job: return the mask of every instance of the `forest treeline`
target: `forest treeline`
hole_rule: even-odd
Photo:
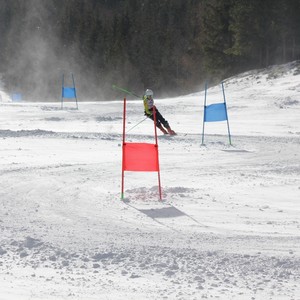
[[[154,89],[156,96],[174,96],[199,90],[204,81],[216,82],[239,72],[300,59],[300,0],[130,0],[0,0],[0,72],[6,88],[9,92],[18,91],[36,100],[53,99],[60,93],[62,74],[73,72],[83,100],[112,99],[118,95],[111,89],[112,83],[140,93],[146,88]]]

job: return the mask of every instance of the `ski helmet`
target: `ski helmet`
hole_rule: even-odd
[[[153,96],[153,91],[150,89],[146,89],[145,94],[147,96]]]

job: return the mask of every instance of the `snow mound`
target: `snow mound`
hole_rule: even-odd
[[[0,104],[1,102],[5,103],[9,103],[12,102],[11,99],[11,97],[7,94],[4,92],[0,90]]]

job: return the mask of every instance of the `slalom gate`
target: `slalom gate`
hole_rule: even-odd
[[[62,88],[61,105],[61,109],[63,109],[63,105],[64,101],[65,98],[70,99],[75,99],[76,105],[76,109],[78,109],[77,93],[76,92],[75,82],[73,74],[71,73],[72,80],[73,86],[69,87],[70,86],[64,86],[64,73],[62,76]]]
[[[228,116],[227,109],[226,100],[223,81],[221,84],[222,88],[223,98],[223,103],[217,103],[206,106],[207,90],[207,83],[205,84],[205,88],[204,109],[203,123],[202,138],[202,146],[204,143],[204,136],[205,122],[210,122],[227,121],[227,127],[228,131],[229,143],[231,146],[231,136],[230,132]]]
[[[126,142],[126,133],[125,129],[126,113],[126,98],[124,98],[123,119],[123,133],[122,156],[122,173],[121,196],[121,200],[125,199],[124,198],[124,183],[125,171],[142,172],[158,172],[158,185],[159,199],[162,200],[161,184],[160,177],[159,159],[158,146],[157,131],[156,124],[156,114],[155,107],[153,108],[154,122],[154,128],[155,142],[154,144],[146,143],[138,143]]]

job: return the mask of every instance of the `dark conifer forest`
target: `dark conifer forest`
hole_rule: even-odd
[[[193,92],[202,88],[205,81],[216,82],[243,71],[300,59],[300,0],[131,0],[0,0],[0,75],[6,92],[19,91],[28,99],[37,101],[58,99],[60,95],[62,73],[68,78],[70,72],[74,74],[80,100],[93,100],[116,99],[124,96],[111,89],[112,83],[141,94],[145,88],[153,88],[156,97],[173,96]]]

